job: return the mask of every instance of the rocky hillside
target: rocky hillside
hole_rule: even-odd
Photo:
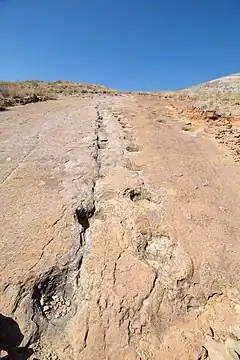
[[[183,90],[184,91],[198,92],[215,93],[240,93],[240,73],[236,73],[236,74],[229,75],[215,80],[211,80],[202,84],[197,85]]]
[[[190,91],[185,92],[144,94],[115,92],[105,88],[58,82],[44,85],[44,95],[55,96],[52,100],[11,107],[0,113],[0,201],[0,357],[6,360],[107,360],[235,360],[240,358],[240,243],[239,239],[240,123],[237,100],[233,95]],[[212,100],[212,105],[219,109],[211,109],[207,103]],[[226,114],[226,105],[231,113]]]

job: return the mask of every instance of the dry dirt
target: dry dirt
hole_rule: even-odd
[[[130,94],[115,96],[96,94],[83,97],[18,106],[0,114],[1,177],[0,182],[1,215],[0,224],[1,237],[0,250],[0,348],[3,358],[49,360],[159,360],[198,360],[202,359],[221,360],[240,359],[240,290],[239,191],[240,169],[237,154],[238,122],[220,125],[224,139],[234,139],[234,154],[228,144],[221,143],[212,130],[220,120],[189,110],[189,102],[166,95],[138,95]]]

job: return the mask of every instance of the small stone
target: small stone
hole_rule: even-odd
[[[61,312],[56,312],[55,315],[56,320],[57,319],[61,317]]]
[[[61,316],[65,316],[67,312],[68,311],[64,308],[61,313]]]
[[[61,296],[59,299],[59,303],[60,305],[64,305],[65,303],[64,298]]]
[[[71,302],[68,298],[65,302],[66,306],[68,306],[68,308],[71,304]]]
[[[40,299],[40,305],[43,306],[45,302],[44,299],[45,295],[44,297],[44,294],[43,294]]]
[[[0,359],[7,357],[8,359],[8,355],[7,351],[3,350],[0,350]]]
[[[44,186],[46,184],[45,181],[40,181],[39,184],[39,186]]]
[[[54,312],[55,310],[56,312],[59,307],[59,303],[54,303],[53,308]]]

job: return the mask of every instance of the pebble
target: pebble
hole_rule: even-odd
[[[68,305],[68,308],[71,304],[71,302],[68,298],[65,303],[67,307]]]
[[[45,295],[44,297],[44,294],[43,294],[40,299],[40,305],[43,306],[45,302],[44,299]]]
[[[49,310],[50,308],[50,306],[49,305],[45,305],[43,308],[44,313],[45,312]]]
[[[59,297],[59,295],[57,294],[53,295],[52,294],[52,299],[55,300],[57,300]]]

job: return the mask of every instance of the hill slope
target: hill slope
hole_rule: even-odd
[[[191,87],[183,90],[186,91],[197,92],[216,93],[240,93],[240,73],[235,73],[237,74],[234,74],[219,78],[220,79],[211,80],[207,82],[197,85]]]
[[[105,86],[72,82],[62,81],[59,80],[54,82],[40,81],[32,81],[14,82],[0,81],[0,109],[3,110],[10,106],[13,106],[21,104],[23,105],[34,102],[40,102],[67,96],[81,96],[84,94],[92,94],[117,93],[113,90],[112,90]]]
[[[1,203],[0,222],[0,354],[13,359],[66,360],[114,359],[123,360],[190,360],[194,359],[235,360],[240,354],[240,287],[239,196],[240,168],[240,133],[236,117],[223,115],[197,108],[195,95],[178,93],[148,94],[119,94],[113,97],[111,92],[103,90],[75,96],[64,96],[47,102],[14,107],[0,114],[0,199]]]

